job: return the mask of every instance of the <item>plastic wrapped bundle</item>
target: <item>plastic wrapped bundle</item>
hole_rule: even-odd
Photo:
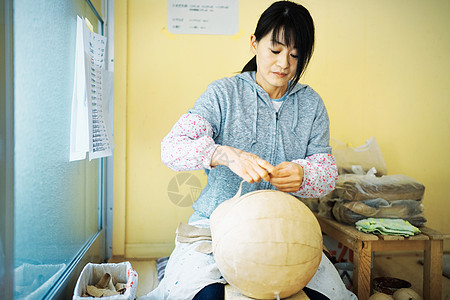
[[[426,221],[423,211],[424,208],[420,201],[410,200],[399,200],[389,201],[379,198],[377,199],[359,201],[353,201],[339,200],[335,201],[332,209],[332,213],[336,220],[342,223],[353,224],[360,220],[371,217],[372,218],[380,218],[403,219],[408,221],[415,226],[421,227],[425,225]]]
[[[388,201],[395,200],[410,200],[421,201],[423,197],[425,188],[422,184],[411,178],[405,175],[386,175],[381,177],[377,177],[373,175],[344,174],[339,176],[336,185],[336,191],[338,198],[351,201],[357,201],[381,198]]]
[[[334,191],[323,197],[319,199],[318,210],[318,215],[324,217],[329,218],[333,218],[332,214],[332,210],[334,205],[336,201],[340,201],[339,200],[335,194],[335,189]]]
[[[294,195],[294,197],[295,197],[305,204],[312,212],[318,212],[319,208],[319,198],[302,198]]]

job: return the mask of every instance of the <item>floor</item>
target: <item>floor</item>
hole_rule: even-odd
[[[423,291],[423,265],[418,262],[422,257],[421,255],[413,253],[406,253],[402,255],[388,255],[384,254],[376,255],[374,261],[374,265],[372,273],[374,278],[384,276],[399,278],[407,281],[411,283],[413,289],[421,295]],[[450,279],[442,275],[442,300],[450,300]]]
[[[410,282],[414,290],[420,294],[422,294],[422,282],[423,266],[418,262],[421,257],[417,254],[413,253],[403,253],[402,255],[396,254],[391,255],[383,253],[375,256],[372,273],[374,278],[383,276],[396,277]],[[137,293],[138,298],[154,289],[158,284],[155,260],[128,259],[115,258],[109,261],[112,262],[129,261],[138,274],[139,278]],[[442,300],[450,300],[450,279],[443,276],[442,279]]]

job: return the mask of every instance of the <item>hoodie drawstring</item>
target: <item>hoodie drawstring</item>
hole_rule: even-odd
[[[250,148],[253,149],[253,147],[256,143],[257,124],[258,116],[258,97],[256,88],[253,84],[252,86],[254,94],[255,104],[255,111],[256,113],[254,115],[255,117],[253,121],[252,138]]]
[[[299,114],[298,113],[299,107],[298,98],[296,97],[294,97],[294,116],[292,122],[291,129],[291,133],[297,136],[295,132],[295,129],[298,123]]]

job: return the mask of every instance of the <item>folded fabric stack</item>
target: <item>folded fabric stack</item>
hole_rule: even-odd
[[[372,175],[343,174],[338,176],[338,180],[334,191],[325,197],[320,199],[319,208],[319,215],[329,217],[333,217],[340,222],[348,224],[354,224],[358,221],[367,218],[378,218],[403,219],[408,221],[415,226],[425,226],[426,220],[423,211],[422,199],[424,194],[425,187],[414,179],[404,175],[386,175],[379,177]]]
[[[420,230],[416,227],[412,225],[407,221],[400,219],[394,219],[372,218],[367,218],[356,222],[356,228],[362,232],[379,234],[386,235],[398,235],[408,237],[420,233]]]

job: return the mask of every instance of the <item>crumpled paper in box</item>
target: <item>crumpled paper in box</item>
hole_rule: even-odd
[[[86,292],[87,285],[95,285],[102,277],[106,273],[111,274],[112,280],[114,285],[119,282],[126,282],[126,290],[124,294],[114,295],[115,296],[102,297],[102,299],[119,300],[126,299],[133,300],[136,298],[136,294],[138,282],[138,275],[129,262],[124,262],[120,263],[110,263],[98,264],[88,263],[81,272],[74,290],[73,300],[99,299],[92,297],[83,297]]]

